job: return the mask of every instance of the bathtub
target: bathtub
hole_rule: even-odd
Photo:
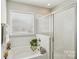
[[[21,59],[48,59],[47,54],[34,54],[34,55],[27,57]]]
[[[40,54],[40,52],[38,51],[33,52],[30,47],[25,47],[27,46],[23,47],[18,47],[12,48],[9,52],[9,54],[8,59],[48,59],[47,53],[45,54]]]

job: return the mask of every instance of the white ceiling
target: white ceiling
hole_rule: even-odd
[[[48,8],[51,8],[64,1],[66,0],[10,0],[8,1],[13,1],[23,3],[36,6]],[[49,2],[50,6],[48,6],[48,4]]]

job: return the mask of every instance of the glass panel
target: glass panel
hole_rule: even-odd
[[[75,8],[71,8],[71,9],[66,10],[62,12],[58,13],[54,15],[54,59],[75,59],[75,44],[76,40],[75,42],[76,39],[75,34],[76,36],[75,31],[76,31],[75,28],[75,21],[76,23],[75,15],[76,17],[75,12]]]

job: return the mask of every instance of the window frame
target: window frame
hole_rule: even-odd
[[[35,18],[35,14],[30,12],[25,12],[27,13],[23,12],[11,11],[9,11],[8,21],[9,27],[9,35],[13,36],[14,35],[34,35],[36,32],[35,28],[36,30],[36,24],[35,26],[36,23]],[[29,14],[33,15],[33,33],[26,33],[25,31],[19,32],[13,32],[12,25],[13,27],[12,20],[13,20],[11,15],[13,14],[11,13],[16,13],[25,14]]]

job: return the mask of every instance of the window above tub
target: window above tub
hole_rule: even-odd
[[[9,15],[9,28],[10,32],[9,30],[10,34],[11,35],[25,35],[34,34],[34,15],[31,13],[24,13],[14,12],[10,12]]]

